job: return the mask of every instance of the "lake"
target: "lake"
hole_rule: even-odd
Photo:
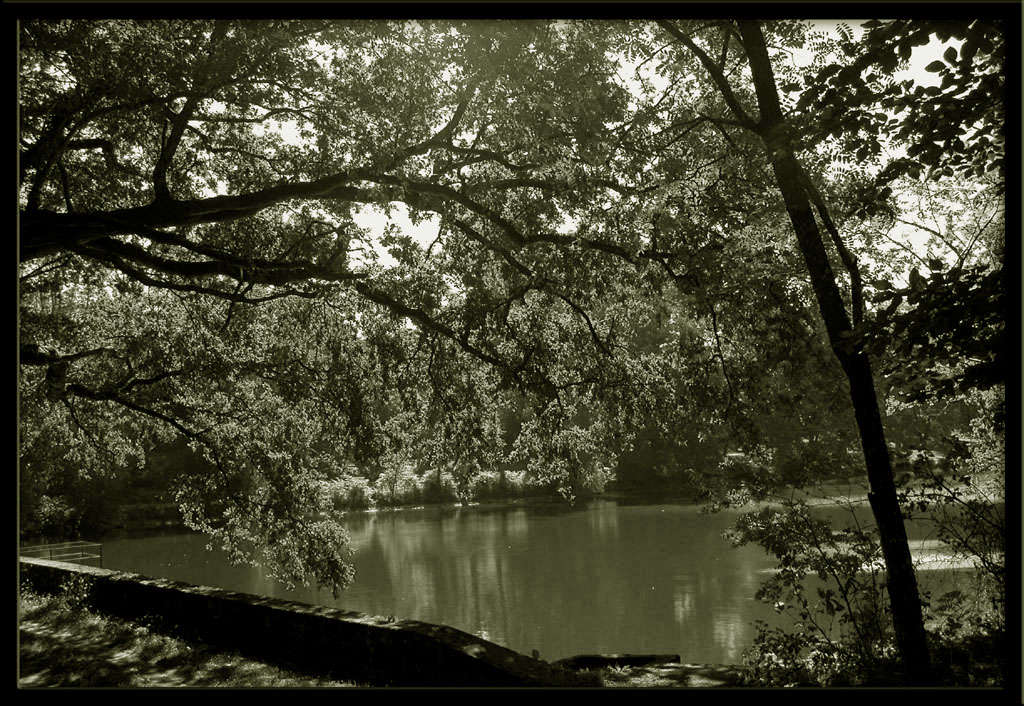
[[[425,508],[349,514],[344,520],[352,538],[356,581],[335,600],[329,592],[300,587],[293,590],[268,577],[264,569],[230,564],[222,551],[207,551],[205,536],[179,531],[134,538],[103,538],[103,567],[291,600],[327,605],[379,615],[449,625],[526,654],[538,649],[542,658],[550,661],[583,653],[671,653],[690,663],[739,663],[756,634],[754,620],[781,621],[772,609],[753,597],[775,563],[757,546],[734,547],[721,536],[734,520],[735,511],[706,514],[695,504],[643,502],[619,498],[594,500],[576,505],[544,504]]]

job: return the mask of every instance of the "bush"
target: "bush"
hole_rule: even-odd
[[[455,483],[450,473],[442,471],[440,481],[436,474],[427,472],[422,479],[422,485],[420,494],[424,502],[429,503],[449,503],[456,502],[457,498],[457,492]]]
[[[372,488],[375,505],[380,506],[394,506],[406,504],[415,504],[422,501],[422,489],[412,464],[395,464],[385,469],[374,482]]]
[[[959,562],[974,566],[973,571],[959,578],[970,581],[934,600],[929,617],[933,642],[933,660],[939,672],[958,685],[994,685],[1001,677],[1005,663],[1004,652],[1000,646],[1005,642],[1006,624],[1005,487],[1005,430],[998,418],[1003,404],[1003,389],[972,393],[978,411],[965,429],[946,437],[946,454],[942,464],[925,463],[911,468],[903,478],[905,485],[902,497],[906,515],[926,519],[935,529],[935,535]]]
[[[614,479],[614,470],[610,467],[599,464],[595,464],[591,472],[583,475],[577,482],[577,494],[584,496],[594,495],[598,495],[604,492],[609,483]]]
[[[27,473],[20,496],[21,531],[24,537],[42,536],[65,539],[75,538],[83,534],[100,532],[121,523],[122,519],[121,503],[125,494],[125,482],[115,477],[77,477],[66,469],[56,469],[52,478],[43,479],[33,478]]]
[[[359,476],[343,476],[337,479],[325,482],[323,488],[326,495],[327,504],[336,512],[342,512],[346,510],[367,509],[373,505],[372,489],[368,480]]]
[[[848,459],[821,444],[810,443],[795,444],[778,453],[775,468],[775,476],[780,484],[795,487],[802,487],[812,481],[840,477],[847,477],[853,469]]]
[[[484,500],[503,499],[508,497],[508,488],[507,481],[503,480],[500,473],[496,471],[481,471],[470,481],[469,490],[472,497],[478,500]]]
[[[1005,464],[1004,441],[1000,435],[978,429],[975,437],[965,445],[965,456],[952,459],[950,474],[932,473],[927,476],[920,506],[928,510],[928,516],[935,525],[938,537],[958,555],[970,559],[979,571],[978,591],[989,601],[989,605],[976,609],[986,615],[982,618],[998,629],[1005,629],[1006,560],[1005,555]]]
[[[28,521],[22,529],[27,534],[35,536],[39,535],[59,537],[71,537],[77,535],[80,523],[80,513],[69,505],[64,497],[58,496],[42,495],[38,499],[34,508],[29,515]]]
[[[373,481],[358,475],[346,474],[321,483],[324,504],[336,512],[428,503],[448,503],[507,499],[550,494],[556,492],[541,481],[529,478],[524,470],[508,470],[503,475],[498,471],[481,471],[457,478],[449,471],[442,471],[439,479],[435,469],[418,474],[412,465],[385,470]],[[608,480],[609,473],[598,479],[601,486]]]
[[[58,595],[59,600],[68,608],[72,610],[83,609],[90,609],[92,605],[92,600],[91,596],[92,588],[92,583],[87,577],[72,575],[62,581]]]
[[[805,683],[829,686],[876,684],[895,671],[896,649],[882,577],[880,546],[875,532],[853,526],[834,531],[827,521],[813,517],[805,501],[785,500],[780,508],[767,507],[740,516],[730,534],[735,544],[757,543],[779,558],[779,568],[761,587],[755,597],[774,606],[775,611],[792,618],[792,629],[773,628],[759,622],[754,645],[745,658],[756,682],[769,687]]]
[[[791,626],[771,628],[761,621],[753,646],[745,656],[754,682],[766,686],[813,684],[824,686],[895,685],[900,668],[884,580],[883,564],[876,529],[853,526],[835,530],[827,522],[813,517],[805,501],[785,500],[780,508],[766,507],[740,516],[730,534],[735,544],[756,543],[779,558],[778,570],[761,586],[755,597],[772,605],[777,612],[792,618]],[[948,592],[934,601],[926,614],[936,685],[961,686],[1001,686],[1005,667],[1005,583],[1001,560],[977,558],[975,580],[968,590]],[[992,518],[990,502],[959,518],[961,531],[965,525],[974,529],[968,536],[942,529],[942,522],[953,522],[948,516],[938,518],[939,535],[961,558],[984,550],[990,554],[995,539],[984,540],[978,536],[985,531],[1002,536]],[[969,536],[974,544],[955,539]]]
[[[994,687],[1003,685],[1005,672],[1006,638],[1005,627],[988,619],[984,610],[978,610],[972,605],[976,599],[960,591],[951,591],[942,596],[935,606],[937,627],[929,632],[932,667],[936,674],[941,675],[943,683],[952,686]]]

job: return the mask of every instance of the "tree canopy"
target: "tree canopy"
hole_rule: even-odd
[[[912,398],[1002,384],[1005,27],[997,22],[872,22],[826,35],[805,22],[762,22],[764,56],[753,55],[752,28],[727,21],[30,20],[19,25],[20,453],[23,489],[138,470],[155,444],[184,439],[203,460],[175,475],[175,496],[189,525],[209,532],[238,559],[266,561],[282,578],[342,588],[352,577],[344,533],[321,490],[353,465],[379,472],[414,463],[467,476],[518,462],[571,497],[628,452],[641,430],[683,444],[790,453],[805,444],[844,455],[858,440],[843,371],[866,350],[884,365],[891,389]],[[779,170],[792,175],[824,237],[818,269],[803,258]],[[949,46],[926,68],[938,84],[896,77],[922,46]],[[758,80],[758,61],[773,68],[782,93]],[[836,290],[830,319],[818,294],[826,279]]]

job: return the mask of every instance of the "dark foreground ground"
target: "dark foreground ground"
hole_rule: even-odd
[[[21,688],[44,687],[85,688],[192,687],[340,687],[357,685],[296,673],[234,654],[178,640],[152,631],[146,626],[92,614],[62,599],[22,593],[19,602],[19,651],[18,684]]]
[[[22,688],[47,687],[70,688],[136,688],[145,687],[322,688],[367,686],[304,674],[205,646],[189,643],[154,632],[146,626],[93,614],[63,598],[43,597],[23,592],[19,605],[19,652],[18,685]],[[654,688],[742,686],[742,672],[733,667],[663,663],[641,666],[606,667],[592,670],[596,682],[605,687],[639,687]]]

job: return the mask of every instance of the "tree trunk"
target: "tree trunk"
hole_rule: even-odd
[[[771,157],[772,166],[811,278],[813,288],[833,349],[849,381],[851,399],[861,440],[870,488],[869,500],[879,531],[888,577],[888,588],[897,643],[909,683],[924,684],[929,681],[930,667],[921,604],[901,510],[898,502],[889,453],[884,434],[870,362],[862,351],[850,351],[845,344],[851,332],[851,324],[832,269],[805,185],[806,176],[795,158],[779,104],[775,81],[762,32],[757,22],[741,21],[739,26],[751,69],[760,115],[757,129]]]

